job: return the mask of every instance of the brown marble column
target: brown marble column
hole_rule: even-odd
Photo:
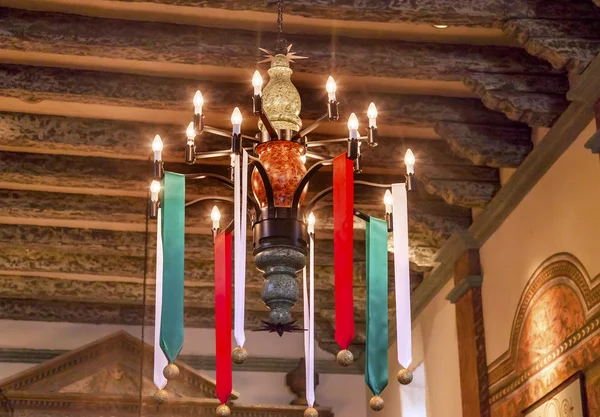
[[[490,415],[489,404],[489,391],[482,303],[481,287],[482,281],[481,268],[478,249],[467,249],[454,265],[454,273],[455,287],[447,297],[456,307],[456,314],[461,388],[463,417],[486,417]]]

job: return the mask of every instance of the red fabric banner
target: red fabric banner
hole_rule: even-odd
[[[214,246],[215,292],[216,349],[216,389],[217,397],[223,405],[229,400],[232,389],[231,331],[232,327],[232,236],[230,233],[222,232],[215,237]]]
[[[334,266],[335,288],[335,313],[336,317],[335,338],[341,349],[347,349],[354,338],[353,280],[353,236],[354,194],[354,178],[353,161],[347,158],[345,153],[335,158],[333,164],[333,201],[334,223]]]

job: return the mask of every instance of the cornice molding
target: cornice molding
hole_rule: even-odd
[[[456,304],[470,289],[474,288],[481,287],[483,282],[483,277],[479,275],[471,275],[462,280],[450,291],[446,297],[452,304]]]
[[[25,348],[0,348],[0,363],[16,363],[39,364],[52,359],[68,352],[68,350],[34,349]],[[242,366],[236,365],[233,370],[236,372],[265,372],[286,373],[296,368],[299,360],[291,358],[259,357],[249,357]],[[357,367],[342,368],[333,360],[315,360],[315,372],[322,374],[347,374],[362,375],[363,373],[361,369]],[[215,357],[210,355],[180,355],[179,360],[197,370],[215,370]]]

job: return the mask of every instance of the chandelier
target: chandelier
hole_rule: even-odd
[[[246,234],[249,219],[252,232],[254,264],[264,275],[261,297],[269,311],[269,317],[257,331],[270,331],[282,335],[287,332],[303,332],[305,339],[307,398],[308,406],[304,416],[317,416],[314,406],[314,272],[315,212],[323,207],[322,198],[333,195],[334,233],[335,338],[341,349],[337,356],[339,365],[348,366],[355,360],[348,348],[354,337],[353,268],[353,225],[355,216],[366,222],[367,325],[365,370],[366,382],[374,394],[369,406],[376,411],[383,409],[383,401],[379,395],[388,383],[388,234],[393,232],[397,339],[400,383],[409,384],[413,376],[407,369],[411,361],[410,293],[408,247],[407,192],[415,189],[414,165],[416,159],[409,148],[404,159],[407,175],[394,184],[379,184],[354,179],[354,174],[361,174],[363,145],[377,146],[377,108],[373,102],[367,108],[368,126],[364,135],[359,134],[359,120],[354,112],[348,118],[348,137],[313,141],[308,136],[326,122],[336,122],[340,119],[336,83],[331,76],[326,82],[327,100],[323,104],[324,114],[307,127],[302,127],[300,95],[291,80],[290,63],[307,57],[296,56],[282,36],[282,0],[278,0],[278,32],[275,53],[262,49],[267,55],[269,81],[263,89],[263,78],[258,70],[253,75],[252,114],[258,118],[258,134],[251,136],[242,133],[242,114],[236,106],[231,116],[232,132],[205,125],[203,96],[198,90],[193,99],[194,110],[193,119],[187,127],[185,161],[191,165],[207,159],[231,157],[231,178],[212,173],[180,174],[164,171],[162,159],[163,140],[157,135],[152,144],[154,155],[154,179],[150,186],[148,214],[157,224],[154,382],[158,389],[155,400],[165,402],[168,394],[164,389],[168,380],[177,378],[179,371],[174,362],[183,345],[184,265],[185,208],[208,199],[233,203],[234,219],[222,228],[220,211],[215,205],[210,213],[214,243],[216,350],[216,392],[221,404],[217,409],[217,416],[227,416],[231,413],[227,404],[232,388],[232,362],[242,364],[249,354],[244,349]],[[354,188],[355,184],[386,189],[384,198],[385,218],[380,220],[354,208]],[[233,196],[202,198],[185,203],[185,183],[198,180],[219,182],[233,189]],[[321,168],[332,166],[333,185],[320,191],[308,202],[305,198],[310,181]],[[196,148],[205,133],[231,138],[231,148],[213,152],[198,152]],[[296,275],[302,271],[303,326],[297,325],[289,311],[299,300],[300,288]],[[316,153],[313,149],[346,142],[346,151],[334,158]],[[237,347],[231,351],[232,297],[233,301],[233,329]],[[307,158],[316,161],[307,168]]]

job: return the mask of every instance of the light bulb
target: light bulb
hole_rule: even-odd
[[[262,76],[258,70],[257,69],[254,73],[252,80],[252,84],[254,88],[254,96],[261,95],[261,90],[263,82]]]
[[[377,108],[373,102],[371,102],[368,108],[367,114],[369,121],[369,128],[377,128],[376,121],[378,114]]]
[[[240,134],[241,131],[242,115],[238,107],[236,107],[232,113],[231,120],[231,121],[233,125],[233,134]]]
[[[192,145],[194,144],[195,134],[194,122],[190,122],[186,130],[186,135],[188,144]]]
[[[358,119],[354,112],[352,113],[349,118],[347,126],[348,126],[350,139],[354,139],[354,140],[358,138],[358,134],[357,130],[359,126]]]
[[[154,161],[160,161],[162,160],[162,156],[163,144],[161,137],[157,134],[154,138],[153,142],[152,143],[152,149],[154,152]]]
[[[158,195],[161,189],[161,185],[159,181],[155,180],[154,179],[151,183],[150,187],[151,195],[151,201],[156,202],[158,201]]]
[[[386,213],[389,214],[392,212],[393,198],[392,194],[391,194],[390,190],[386,190],[384,197],[384,201]]]
[[[302,155],[301,157],[300,155],[300,159],[303,164],[305,164],[307,160],[307,159],[306,155]]]
[[[336,83],[332,76],[329,76],[326,85],[326,90],[328,93],[328,97],[329,101],[335,101],[336,97],[335,92],[336,94],[337,87]]]
[[[154,139],[152,143],[152,150],[155,152],[159,152],[163,150],[163,143],[161,137],[157,134],[154,138]]]
[[[407,172],[407,174],[414,174],[414,166],[416,162],[416,161],[415,157],[413,153],[409,148],[406,152],[404,160],[406,166]]]
[[[201,115],[202,113],[202,107],[204,103],[204,100],[202,94],[198,89],[195,94],[193,99],[193,103],[195,108],[195,114],[197,114]]]
[[[367,114],[369,119],[376,119],[378,115],[378,112],[376,107],[374,103],[372,102],[371,102],[368,108]]]
[[[213,206],[212,210],[211,211],[211,219],[213,223],[213,229],[219,229],[219,225],[220,217],[221,217],[220,212],[217,206]]]
[[[433,24],[432,26],[437,29],[444,29],[448,28],[448,25],[442,24]]]
[[[313,234],[316,221],[316,219],[313,212],[311,212],[308,217],[308,233]]]

